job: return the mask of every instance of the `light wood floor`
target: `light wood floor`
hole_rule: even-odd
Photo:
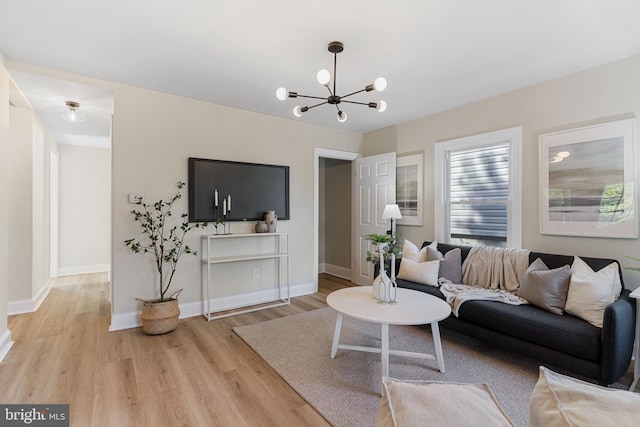
[[[311,407],[232,331],[233,326],[250,324],[325,307],[327,293],[352,284],[347,281],[326,275],[320,275],[319,292],[313,295],[293,298],[291,305],[207,322],[202,316],[181,320],[177,330],[164,336],[145,336],[139,328],[108,333],[110,313],[106,275],[84,275],[58,281],[36,313],[9,316],[9,328],[15,343],[0,367],[0,403],[69,403],[71,426],[319,426],[331,425]]]

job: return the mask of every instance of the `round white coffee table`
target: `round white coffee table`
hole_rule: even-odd
[[[448,317],[451,312],[450,306],[444,301],[434,296],[422,292],[401,288],[397,289],[397,304],[380,304],[373,298],[371,286],[358,286],[337,290],[327,296],[327,304],[338,312],[336,322],[331,354],[331,358],[335,358],[338,348],[342,349],[377,353],[381,353],[381,375],[387,378],[389,374],[389,354],[425,359],[436,360],[440,371],[445,372],[438,322]],[[417,325],[430,324],[436,355],[389,349],[389,324],[398,325]],[[369,322],[381,324],[381,348],[359,346],[339,343],[343,318],[344,315]]]

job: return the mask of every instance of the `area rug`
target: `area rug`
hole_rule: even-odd
[[[339,427],[374,426],[380,398],[380,355],[339,349],[334,360],[330,356],[336,313],[331,307],[246,326],[235,327],[234,331],[307,401],[332,424]],[[444,355],[445,373],[440,372],[435,361],[390,355],[390,376],[399,379],[430,380],[488,384],[503,408],[517,426],[526,426],[529,399],[537,380],[539,363],[534,360],[501,350],[445,328],[440,328]],[[400,326],[390,325],[390,349],[435,353],[429,326]],[[344,316],[341,343],[380,347],[380,326]]]

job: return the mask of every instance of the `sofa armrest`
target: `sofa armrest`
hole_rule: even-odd
[[[635,303],[629,296],[630,290],[623,289],[621,296],[614,302],[606,307],[603,320],[600,382],[603,385],[608,385],[619,379],[628,369],[630,364],[634,341],[635,329]]]

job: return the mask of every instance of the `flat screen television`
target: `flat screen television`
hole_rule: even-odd
[[[285,166],[218,160],[195,158],[188,158],[188,217],[190,222],[215,221],[216,217],[214,209],[214,192],[218,190],[218,207],[217,216],[222,218],[223,208],[223,199],[230,195],[232,208],[226,217],[226,221],[253,221],[263,219],[265,211],[276,211],[279,220],[289,220],[289,167]]]

